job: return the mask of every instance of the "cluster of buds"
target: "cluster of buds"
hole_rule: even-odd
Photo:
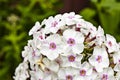
[[[59,14],[55,16],[51,16],[47,19],[44,19],[41,23],[37,22],[35,24],[31,30],[30,29],[29,35],[33,35],[33,39],[29,40],[27,46],[24,47],[24,51],[22,51],[23,62],[19,64],[19,65],[16,69],[15,73],[14,80],[120,80],[120,44],[116,42],[116,39],[112,36],[108,34],[104,35],[104,31],[99,25],[97,29],[92,23],[91,25],[91,23],[84,20],[81,15],[77,15],[73,12],[68,13],[60,14]]]

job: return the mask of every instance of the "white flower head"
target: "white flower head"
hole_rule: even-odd
[[[97,29],[93,24],[89,22],[84,20],[81,16],[77,14],[77,16],[74,12],[70,12],[70,13],[59,14],[55,16],[51,16],[48,18],[44,19],[41,23],[41,24],[37,21],[33,27],[29,32],[29,35],[32,35],[33,39],[32,40],[28,40],[28,44],[24,47],[24,51],[22,51],[22,56],[24,59],[22,63],[16,68],[15,73],[14,80],[29,80],[27,79],[34,80],[120,80],[120,43],[117,43],[115,38],[112,36],[108,34],[104,35],[104,31],[99,25]]]
[[[71,13],[67,13],[63,14],[62,19],[65,23],[67,25],[72,25],[76,23],[80,18],[81,20],[81,16],[79,15],[75,15],[75,13],[73,12],[69,12]]]

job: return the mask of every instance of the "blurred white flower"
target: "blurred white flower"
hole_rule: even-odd
[[[113,58],[114,64],[116,64],[114,68],[115,71],[119,72],[120,70],[120,51],[117,52],[113,54]]]
[[[105,42],[104,30],[100,27],[102,26],[99,26],[97,31],[96,34],[96,45],[100,45],[100,47],[103,43],[104,42]]]
[[[24,63],[20,63],[18,67],[17,67],[15,71],[15,75],[18,75],[13,77],[15,80],[27,80],[25,79],[29,78],[28,67],[28,63],[24,61],[22,62]]]
[[[116,39],[112,36],[108,34],[106,34],[106,40],[105,45],[107,46],[108,50],[109,53],[118,51],[119,50],[119,46],[116,41]]]
[[[37,21],[33,27],[29,32],[29,35],[31,35],[36,32],[37,32],[37,30],[41,28],[41,26],[39,22]]]
[[[118,73],[117,71],[115,78],[116,76],[116,80],[120,80],[120,71]]]
[[[76,14],[73,12],[69,12],[71,13],[67,13],[63,14],[62,19],[65,23],[65,24],[69,25],[73,25],[80,19],[81,19],[82,16],[78,15],[74,15]]]
[[[31,80],[43,80],[44,78],[44,72],[41,70],[40,69],[38,66],[35,66],[33,70],[31,72],[30,70]]]
[[[49,32],[56,33],[60,28],[61,27],[62,27],[66,24],[64,22],[60,20],[61,15],[57,15],[57,17],[56,15],[54,19],[52,16],[50,17],[46,20],[45,21],[44,23],[45,27],[45,32],[46,34],[51,33]]]

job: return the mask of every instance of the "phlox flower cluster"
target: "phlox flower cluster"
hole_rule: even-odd
[[[30,29],[29,35],[33,35],[33,39],[29,40],[27,46],[24,47],[24,51],[22,51],[23,62],[19,64],[20,65],[16,68],[15,73],[14,80],[120,80],[120,43],[117,43],[115,38],[109,34],[104,34],[104,31],[99,25],[97,29],[92,23],[86,21],[82,18],[83,17],[72,12],[69,13],[59,14],[55,16],[51,16],[47,19],[45,19],[40,23],[37,21],[31,30]]]

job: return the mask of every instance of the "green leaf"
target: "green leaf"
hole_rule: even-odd
[[[80,13],[83,17],[84,15],[86,19],[92,19],[95,15],[96,14],[95,10],[90,8],[85,8],[87,9],[83,9]]]

